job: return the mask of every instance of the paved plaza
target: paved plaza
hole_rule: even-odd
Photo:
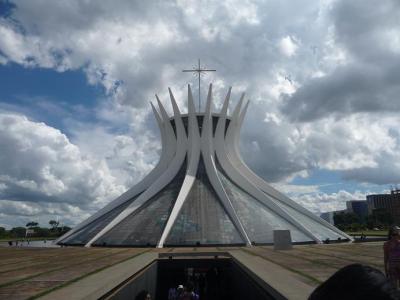
[[[244,247],[190,248],[169,248],[161,249],[139,248],[30,248],[0,247],[0,299],[34,299],[77,283],[124,261],[128,262],[144,253],[167,252],[174,253],[181,252],[230,251],[238,257],[245,257],[251,266],[251,260],[265,262],[265,266],[269,266],[284,272],[311,289],[326,279],[337,270],[346,265],[353,263],[360,263],[370,265],[383,271],[383,259],[382,242],[370,242],[372,243],[316,245],[309,245],[295,246],[293,250],[285,251],[275,251],[269,246]],[[287,284],[291,284],[289,279]]]

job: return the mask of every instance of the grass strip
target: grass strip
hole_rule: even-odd
[[[276,261],[270,258],[265,257],[248,249],[242,248],[244,249],[239,249],[241,250],[248,253],[248,254],[259,257],[270,262],[280,266],[285,269],[290,271],[294,273],[304,277],[316,284],[318,284],[318,285],[322,283],[320,280],[308,274],[301,271],[295,269],[286,265]]]
[[[55,240],[58,238],[54,237],[32,237],[28,239],[31,241],[43,240],[50,241]],[[0,242],[7,242],[11,241],[15,242],[16,241],[27,240],[27,238],[22,238],[22,237],[20,238],[7,238],[9,239],[4,238],[0,239]]]
[[[328,263],[318,260],[307,258],[302,256],[302,257],[299,256],[295,254],[291,253],[286,253],[288,252],[283,253],[279,251],[277,252],[288,256],[290,256],[299,259],[307,261],[317,265],[329,267],[333,268],[337,270],[341,268],[329,263]],[[305,251],[300,251],[303,252]]]
[[[73,266],[84,263],[99,259],[102,259],[106,257],[114,255],[114,253],[110,254],[109,252],[107,255],[102,256],[74,263],[67,266],[64,266],[49,270],[31,275],[18,279],[7,282],[0,284],[0,288],[14,284],[22,281],[31,279],[35,277],[39,276],[56,271],[63,269],[67,267]],[[123,251],[116,253],[117,254],[129,251],[130,250],[127,250]]]
[[[39,262],[35,264],[25,266],[17,267],[17,268],[0,271],[0,274],[5,273],[12,271],[18,271],[24,269],[33,267],[44,266],[48,265],[52,263],[52,262],[48,260],[44,262]],[[49,258],[55,259],[59,257],[62,257],[64,260],[72,257],[75,258],[77,258],[87,256],[88,253],[84,253],[84,251],[76,253],[66,253],[68,254],[64,256],[60,254],[58,254],[54,256],[50,256]],[[103,253],[109,253],[113,251],[111,251],[107,251]],[[30,261],[34,258],[32,258],[28,261]],[[27,261],[21,261],[24,262],[29,262]]]
[[[387,230],[379,231],[375,231],[371,230],[373,231],[366,231],[348,232],[344,232],[347,234],[353,236],[355,235],[360,236],[362,234],[366,235],[367,236],[386,236],[388,235],[388,231]]]
[[[36,259],[40,259],[47,258],[45,259],[52,258],[56,258],[62,255],[60,255],[58,251],[55,255],[46,254],[44,253],[41,255],[40,255],[33,257],[34,256],[21,260],[19,257],[9,258],[17,261],[12,261],[4,263],[1,263],[0,266],[1,267],[8,265],[14,264],[28,262]],[[68,255],[74,255],[79,253],[83,251],[70,252],[70,248],[68,251],[69,252]],[[28,251],[20,253],[22,255],[28,255],[32,253],[32,251]],[[53,251],[52,251],[50,252],[55,252]]]
[[[339,256],[329,253],[322,253],[318,251],[314,251],[298,250],[301,251],[306,252],[310,253],[310,252],[324,256],[331,257],[338,259],[355,263],[357,262],[358,263],[365,264],[367,263],[376,267],[382,268],[381,267],[383,266],[381,265],[357,259],[352,259]],[[319,250],[317,249],[313,248],[309,248],[315,250]],[[318,249],[324,251],[325,250],[327,249]]]
[[[106,266],[104,266],[100,268],[87,273],[73,279],[65,282],[59,285],[39,293],[35,295],[28,298],[27,300],[33,300],[48,294],[56,290],[63,288],[84,278],[90,276],[120,263],[127,261],[147,252],[151,250],[148,249],[147,250],[137,253],[122,260]]]
[[[348,246],[336,246],[335,244],[335,247],[331,249],[325,249],[327,250],[331,250],[333,249],[338,252],[345,254],[352,254],[361,256],[374,258],[379,259],[383,259],[383,256],[379,256],[370,254],[365,254],[365,252],[361,255],[358,253],[354,253],[354,250],[348,249]],[[312,249],[317,249],[325,250],[320,247],[309,247]],[[357,250],[361,250],[359,251],[366,250],[361,247],[360,247],[356,248],[353,249]],[[302,249],[300,248],[295,248],[298,249]],[[383,249],[382,252],[383,254]]]

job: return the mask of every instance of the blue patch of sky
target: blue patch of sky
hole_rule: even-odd
[[[76,118],[82,121],[86,120],[89,121],[93,120],[94,114],[90,111],[98,104],[98,99],[103,96],[103,89],[99,86],[93,86],[88,84],[85,74],[82,69],[59,72],[51,69],[37,68],[28,68],[12,63],[0,67],[0,80],[1,84],[0,95],[0,104],[2,109],[9,110],[14,110],[32,117],[37,120],[63,130],[63,118]]]
[[[12,13],[13,9],[17,8],[16,7],[16,5],[12,3],[11,2],[6,0],[2,0],[1,2],[0,0],[0,17],[9,17]]]
[[[341,171],[335,171],[319,169],[312,172],[310,176],[305,178],[301,177],[297,177],[290,183],[296,185],[315,185],[319,186],[319,192],[324,193],[330,194],[339,192],[340,190],[344,190],[350,193],[353,193],[357,191],[364,193],[381,193],[389,188],[388,186],[384,185],[380,185],[364,183],[361,183],[354,180],[344,180],[341,175]]]

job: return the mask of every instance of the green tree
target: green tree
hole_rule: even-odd
[[[39,223],[32,221],[30,223],[29,221],[26,225],[26,227],[30,228],[35,227],[36,227],[40,224]]]
[[[394,223],[392,215],[385,209],[381,208],[377,209],[373,209],[372,214],[367,218],[367,224],[368,228],[372,229],[375,228],[386,228]]]
[[[5,237],[7,234],[7,232],[5,228],[4,227],[0,227],[0,237]]]
[[[71,228],[67,226],[61,226],[63,227],[59,227],[58,230],[59,231],[58,235],[60,236],[66,233],[70,230],[71,230]]]
[[[48,237],[52,236],[51,231],[52,230],[47,228],[41,227],[36,227],[34,228],[35,232],[35,235],[39,237]]]
[[[53,231],[56,231],[58,227],[59,223],[59,221],[51,220],[50,219],[49,223],[51,227],[52,232]]]
[[[21,238],[25,237],[26,228],[24,227],[15,227],[11,229],[10,232],[11,237],[17,238]]]
[[[353,230],[351,231],[357,230],[362,226],[360,218],[356,214],[352,213],[340,212],[341,213],[336,213],[334,216],[334,223],[339,229],[344,230]]]

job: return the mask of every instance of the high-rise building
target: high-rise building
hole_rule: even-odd
[[[319,243],[326,239],[351,239],[349,236],[304,208],[283,194],[273,188],[249,169],[243,161],[239,152],[239,134],[248,105],[243,106],[243,95],[230,117],[227,113],[231,89],[227,94],[221,112],[217,114],[211,112],[212,98],[212,88],[210,84],[205,112],[196,112],[190,87],[188,87],[188,114],[181,114],[172,92],[169,91],[174,114],[170,117],[157,97],[159,112],[153,105],[152,107],[161,132],[162,152],[158,165],[142,181],[92,216],[58,239],[58,243],[70,245],[101,246],[155,246],[160,247],[190,245],[237,245],[268,244],[273,243],[273,231],[281,229],[290,230],[293,243]]]
[[[373,210],[378,209],[383,209],[389,213],[392,217],[395,224],[400,224],[400,190],[396,189],[392,190],[390,194],[379,194],[367,195],[367,202],[369,214],[372,214]]]
[[[365,219],[368,215],[368,208],[367,201],[365,200],[349,200],[351,201],[346,201],[346,204],[347,212],[356,214],[360,219],[361,220],[365,220]]]

